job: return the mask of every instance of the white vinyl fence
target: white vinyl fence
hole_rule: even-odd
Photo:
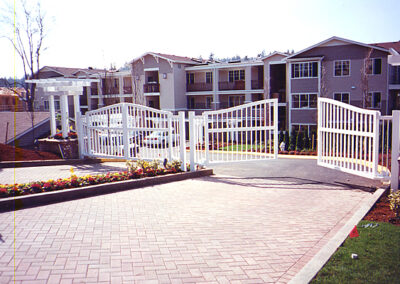
[[[392,116],[381,116],[380,111],[369,110],[363,109],[334,100],[325,98],[318,98],[318,165],[340,170],[346,172],[369,178],[382,178],[389,179],[391,166],[390,161],[391,155],[390,150],[392,142],[390,138],[392,126]]]
[[[83,144],[82,150],[83,154],[92,157],[106,158],[139,159],[151,160],[158,159],[179,160],[184,161],[185,141],[184,112],[175,117],[171,112],[158,110],[144,106],[127,103],[120,103],[92,111],[87,112],[86,115],[81,117],[82,122]]]
[[[278,103],[277,99],[270,99],[250,103],[226,109],[215,111],[206,111],[200,116],[194,116],[194,112],[189,114],[189,123],[191,126],[190,135],[191,141],[191,156],[195,164],[205,164],[259,160],[276,159],[278,152],[278,130],[277,111]]]

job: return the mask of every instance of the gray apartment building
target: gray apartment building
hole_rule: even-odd
[[[92,68],[68,70],[57,67],[45,67],[40,70],[41,78],[55,77],[94,78],[101,79],[99,83],[92,83],[91,88],[85,87],[81,98],[82,112],[107,105],[120,102],[131,102],[169,111],[194,111],[198,114],[206,110],[218,110],[268,98],[277,98],[279,102],[279,130],[300,129],[311,132],[316,132],[317,110],[317,97],[331,98],[360,107],[378,110],[383,114],[390,114],[392,110],[400,108],[400,67],[388,64],[388,56],[400,53],[400,42],[367,44],[337,37],[333,37],[293,54],[275,52],[265,57],[247,61],[221,62],[150,52],[144,54],[131,61],[129,68],[122,70],[101,70]],[[46,109],[46,103],[40,101],[39,95],[37,105]],[[59,70],[50,76],[48,71]]]

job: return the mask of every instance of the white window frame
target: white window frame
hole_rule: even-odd
[[[370,91],[369,93],[368,91],[368,96],[370,96],[370,106],[367,106],[368,109],[381,109],[382,103],[382,92],[378,91]],[[380,99],[379,102],[379,106],[376,106],[375,103],[375,94],[379,94]]]
[[[318,78],[320,73],[318,69],[319,63],[318,65],[318,61],[310,61],[308,62],[301,62],[291,63],[291,79],[301,79]],[[316,76],[313,76],[313,68],[314,64],[316,64],[317,72]],[[295,77],[296,73],[295,71],[296,67],[297,66],[298,66],[298,70],[299,76],[297,77]],[[305,76],[305,70],[307,70],[307,76]]]
[[[333,64],[333,73],[334,77],[347,77],[351,76],[351,60],[335,60]],[[348,62],[349,70],[347,75],[343,75],[343,64],[344,62]],[[341,68],[340,69],[341,73],[340,75],[336,75],[336,63],[340,63],[341,64]]]
[[[228,105],[229,107],[233,107],[238,106],[244,104],[245,100],[245,96],[243,95],[230,95],[232,96],[228,96]],[[240,104],[235,104],[231,106],[230,102],[231,102],[232,98],[235,102],[236,100],[234,99],[237,99],[238,97],[239,103]],[[241,103],[239,102],[242,101]]]
[[[205,72],[205,82],[210,84],[214,83],[213,82],[213,75],[211,71],[209,72]],[[209,82],[208,81],[208,79],[210,79]],[[208,75],[209,77],[209,78],[207,77]]]
[[[229,70],[228,73],[228,82],[243,81],[245,80],[245,70],[243,69],[238,69],[234,70]],[[232,81],[231,78],[231,76],[232,77]],[[232,76],[231,75],[232,73]]]
[[[316,109],[317,107],[317,102],[316,100],[315,107],[310,107],[310,95],[315,95],[318,100],[318,94],[316,93],[291,93],[291,102],[290,109],[298,110],[309,109]],[[301,96],[305,96],[303,95],[307,96],[307,107],[301,107]],[[293,97],[295,96],[298,95],[299,97],[299,107],[293,107],[293,103],[294,103]]]
[[[195,83],[195,73],[187,73],[187,78],[186,83],[189,85],[191,85]]]
[[[365,70],[367,75],[381,75],[383,70],[383,65],[382,67],[383,59],[381,58],[377,57],[375,58],[365,59],[364,62],[365,65],[363,66],[366,66],[366,62],[367,60],[371,60],[372,64],[371,62],[371,73],[368,72],[368,70]],[[375,62],[378,58],[379,59],[381,63],[380,72],[380,73],[375,74],[374,72]]]
[[[291,131],[292,131],[294,126],[299,126],[300,129],[303,126],[307,126],[307,131],[310,138],[312,133],[310,132],[310,128],[311,126],[315,126],[317,128],[317,124],[315,123],[292,123],[291,126],[292,127]],[[319,129],[316,129],[315,133],[317,134],[318,130]]]
[[[334,92],[332,97],[335,101],[336,100],[335,97],[335,95],[339,94],[340,96],[340,100],[337,100],[337,101],[345,103],[350,104],[350,93],[348,92]],[[344,102],[343,99],[343,94],[347,94],[348,96],[348,102]]]

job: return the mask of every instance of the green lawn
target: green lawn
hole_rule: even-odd
[[[378,223],[380,226],[373,228],[363,228],[360,226],[370,223],[376,224],[378,222],[366,221],[361,221],[357,227],[360,236],[356,238],[347,238],[343,244],[335,253],[311,283],[400,283],[400,227],[387,223]],[[351,259],[352,252],[358,254],[358,259]]]

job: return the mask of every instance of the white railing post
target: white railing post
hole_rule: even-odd
[[[91,130],[91,122],[90,115],[86,114],[86,119],[87,137],[87,153],[90,157],[92,154],[92,147]]]
[[[373,121],[373,147],[372,152],[373,158],[372,156],[373,168],[373,176],[374,178],[378,176],[379,153],[379,140],[380,120],[380,112],[376,111],[375,115],[373,115],[374,120]]]
[[[122,105],[122,118],[123,136],[123,141],[124,157],[127,161],[129,158],[129,146],[128,119],[128,104],[124,103]]]
[[[187,170],[186,163],[186,138],[185,119],[185,113],[182,111],[181,110],[178,114],[179,128],[180,132],[179,134],[180,154],[180,159],[182,163],[181,168],[181,170],[185,172]]]
[[[208,115],[206,114],[203,115],[204,119],[204,141],[205,159],[205,165],[208,165],[209,163],[209,126]]]
[[[392,190],[397,191],[399,187],[399,167],[398,160],[399,156],[400,138],[400,111],[398,110],[393,110],[392,115],[392,137],[391,158],[391,188]]]
[[[77,133],[78,141],[79,159],[83,159],[84,151],[84,140],[83,127],[82,123],[83,123],[82,119],[82,115],[79,113],[78,112],[75,118],[76,129]]]
[[[172,159],[173,140],[172,134],[173,130],[172,123],[172,113],[168,115],[168,160],[171,161]]]
[[[195,161],[195,137],[196,139],[195,130],[195,120],[194,122],[195,117],[195,113],[194,111],[190,111],[189,114],[189,131],[190,151],[190,171],[192,171],[192,172],[196,170]]]
[[[318,156],[317,164],[321,164],[322,160],[322,117],[322,113],[324,113],[326,112],[322,110],[322,108],[324,105],[323,101],[318,98],[317,111],[318,120],[317,123],[317,150]]]
[[[278,155],[278,117],[278,99],[273,99],[273,100],[274,122],[274,158],[277,159]],[[265,146],[266,148],[266,145]]]

